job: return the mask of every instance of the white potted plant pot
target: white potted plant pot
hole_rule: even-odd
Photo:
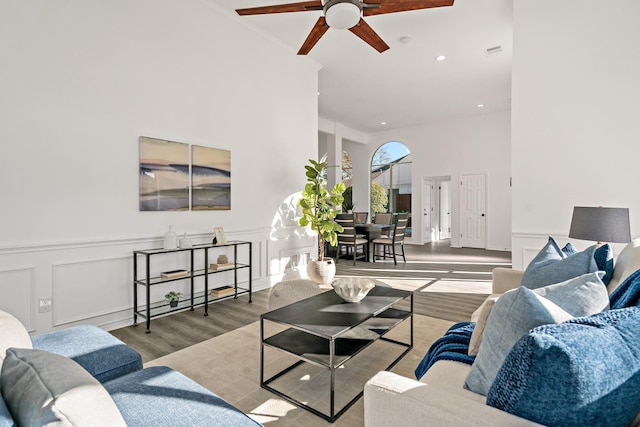
[[[335,261],[331,258],[324,258],[324,261],[315,260],[311,260],[307,265],[307,274],[310,280],[314,281],[320,285],[330,285],[335,277],[336,271]]]

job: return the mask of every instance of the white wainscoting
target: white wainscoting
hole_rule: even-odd
[[[36,266],[18,266],[16,265],[10,268],[0,270],[0,294],[3,296],[0,299],[0,309],[12,313],[19,320],[23,323],[27,330],[31,332],[35,330],[36,315],[35,308],[31,301],[35,300],[36,278]]]
[[[133,321],[133,250],[162,247],[162,236],[126,239],[55,243],[0,247],[0,291],[4,297],[0,299],[0,309],[9,312],[20,320],[31,333],[39,334],[80,324],[92,324],[108,330],[130,325]],[[272,281],[269,276],[275,274],[276,280],[291,264],[291,259],[306,259],[315,248],[313,239],[297,238],[272,240],[270,229],[239,230],[224,230],[228,240],[252,241],[252,286],[254,291],[268,288]],[[183,268],[188,257],[184,252],[169,255],[160,262],[152,261],[152,271],[156,273],[170,269]],[[152,287],[151,301],[161,301],[167,290],[181,286],[187,291],[189,281],[178,281]],[[210,276],[210,286],[227,284],[234,279],[231,271]],[[211,234],[188,235],[195,244],[211,242]],[[211,250],[210,263],[215,263],[218,254],[224,252],[231,258],[233,254],[233,248]],[[51,311],[40,313],[38,309],[41,298],[52,298]],[[240,270],[238,278],[239,284],[247,286],[248,270]],[[203,279],[195,281],[196,292],[203,290]],[[245,252],[239,252],[239,261],[246,262]],[[142,268],[140,257],[138,271]]]
[[[554,238],[561,248],[570,241],[578,250],[583,250],[590,246],[595,244],[595,242],[571,239],[564,235],[538,234],[514,233],[512,236],[512,264],[514,269],[524,270],[532,260],[535,257],[548,241],[550,235]],[[613,243],[611,246],[614,253],[614,258],[624,248],[625,244]]]

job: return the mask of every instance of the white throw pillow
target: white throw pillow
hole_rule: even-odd
[[[0,369],[4,360],[6,351],[9,348],[23,348],[32,349],[32,343],[29,334],[20,321],[10,314],[0,310]]]
[[[490,295],[483,303],[476,312],[472,315],[471,320],[476,322],[476,326],[475,326],[471,336],[468,352],[468,356],[477,356],[482,340],[482,336],[490,313],[499,297],[499,295]]]

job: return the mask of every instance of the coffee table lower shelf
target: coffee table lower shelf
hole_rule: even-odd
[[[335,388],[336,380],[335,376],[338,369],[355,356],[378,340],[404,347],[404,351],[387,366],[381,369],[390,370],[413,348],[413,312],[391,308],[353,328],[339,338],[329,339],[292,328],[288,328],[267,338],[264,337],[264,319],[261,320],[261,387],[275,394],[291,403],[312,413],[330,422],[334,422],[363,396],[363,389],[358,393],[341,408],[336,411],[335,404],[336,392]],[[271,386],[273,382],[305,363],[311,364],[328,370],[330,375],[329,412],[325,413]],[[265,362],[264,357],[265,347],[275,349],[299,360],[267,379],[264,379]],[[409,342],[404,342],[385,337],[388,332],[406,320],[410,323]]]

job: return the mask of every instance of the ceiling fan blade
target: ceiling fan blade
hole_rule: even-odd
[[[349,30],[379,52],[381,53],[390,48],[375,31],[361,18],[357,25],[349,29]]]
[[[307,55],[310,51],[316,44],[329,28],[329,26],[327,25],[324,17],[320,17],[314,26],[309,34],[298,52],[298,55]]]
[[[269,14],[276,13],[299,12],[318,10],[322,10],[322,4],[321,0],[313,0],[311,1],[300,2],[294,3],[268,6],[238,9],[236,11],[240,16],[248,15]]]
[[[364,0],[363,16],[368,16],[392,13],[406,11],[425,9],[430,8],[452,6],[455,0]],[[367,7],[367,3],[372,6]]]

